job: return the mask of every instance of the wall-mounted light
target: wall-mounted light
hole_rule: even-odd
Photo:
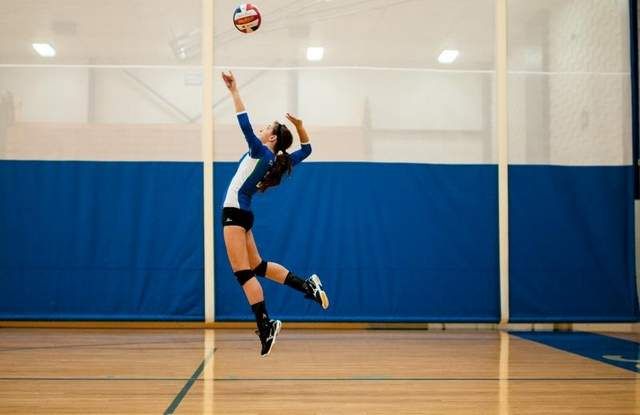
[[[51,45],[47,43],[33,43],[32,46],[33,48],[40,56],[45,57],[54,57],[56,54],[56,52],[52,45]]]
[[[310,61],[318,61],[322,60],[324,53],[324,48],[322,47],[308,47],[307,50],[307,59]]]
[[[440,54],[438,58],[439,63],[448,64],[453,63],[457,58],[459,54],[459,50],[443,50]]]

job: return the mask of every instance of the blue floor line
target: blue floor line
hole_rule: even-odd
[[[512,332],[511,335],[524,339],[536,342],[550,347],[597,361],[633,372],[640,373],[640,343],[634,341],[617,338],[595,333],[581,332]]]

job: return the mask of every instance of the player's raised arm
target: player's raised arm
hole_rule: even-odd
[[[245,107],[239,94],[237,87],[237,83],[234,76],[230,70],[228,74],[222,72],[222,78],[231,94],[233,99],[235,109],[237,113],[244,112],[246,111]]]
[[[230,92],[233,99],[235,109],[237,114],[238,122],[248,144],[250,151],[250,156],[255,158],[260,156],[260,154],[264,151],[264,147],[253,131],[246,109],[238,91],[235,78],[231,71],[227,74],[222,71],[222,78]]]

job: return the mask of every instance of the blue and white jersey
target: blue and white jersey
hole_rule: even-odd
[[[238,121],[249,147],[249,151],[242,156],[237,170],[229,185],[223,205],[223,207],[233,207],[246,210],[250,210],[252,196],[258,191],[258,185],[274,162],[276,157],[274,153],[258,139],[251,126],[247,112],[242,112],[237,114]],[[301,149],[290,154],[292,165],[296,165],[310,155],[311,151],[311,144],[302,144]]]

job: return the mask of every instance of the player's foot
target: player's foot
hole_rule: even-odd
[[[327,309],[329,306],[329,300],[327,295],[322,288],[322,284],[320,279],[315,273],[310,277],[305,282],[308,288],[308,292],[304,297],[312,299],[321,305],[323,309]]]
[[[258,331],[258,335],[260,339],[261,345],[261,351],[260,356],[265,357],[269,355],[275,343],[277,336],[281,329],[283,323],[279,320],[270,320],[265,326],[264,328]]]

